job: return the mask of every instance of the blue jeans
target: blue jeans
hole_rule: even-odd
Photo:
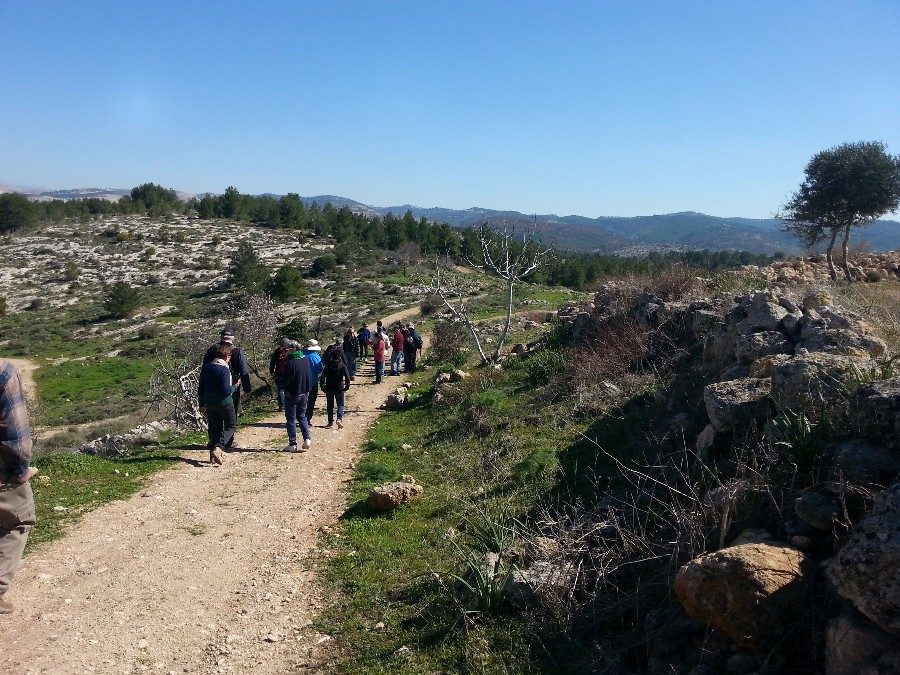
[[[375,361],[375,383],[381,383],[384,371],[384,361]]]
[[[393,350],[391,357],[390,366],[390,371],[392,375],[399,375],[400,373],[403,354],[401,350]]]
[[[337,406],[337,419],[342,421],[343,417],[345,400],[345,393],[342,389],[338,391],[326,391],[328,425],[332,425],[334,421],[335,403]]]
[[[357,368],[357,358],[355,355],[347,354],[347,367],[350,378],[354,378]]]
[[[283,382],[280,376],[276,376],[274,380],[277,388],[277,404],[279,409],[282,410],[284,409],[285,401],[285,392],[283,388]]]
[[[307,394],[303,393],[296,397],[285,394],[285,414],[288,439],[290,445],[297,445],[297,437],[296,432],[297,422],[299,421],[302,436],[304,440],[311,439],[309,425],[306,415]]]

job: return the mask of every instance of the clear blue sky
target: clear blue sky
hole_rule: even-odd
[[[878,140],[900,155],[900,0],[646,0],[538,2],[527,0],[206,1],[0,0],[0,184],[51,189],[86,187],[129,188],[148,181],[188,192],[221,192],[231,184],[244,193],[334,194],[377,206],[478,207],[593,217],[644,215],[692,210],[719,216],[769,217],[800,184],[806,163],[814,153],[844,142]]]

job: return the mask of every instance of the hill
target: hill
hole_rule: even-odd
[[[741,250],[768,255],[778,251],[788,254],[799,254],[802,250],[795,238],[781,230],[781,222],[775,219],[725,218],[694,212],[685,212],[632,217],[609,216],[590,218],[578,215],[559,216],[554,214],[527,215],[522,212],[475,207],[463,210],[438,207],[420,207],[408,204],[384,207],[368,205],[348,198],[332,195],[319,195],[301,198],[308,205],[330,203],[337,208],[348,207],[352,212],[370,216],[401,215],[409,211],[414,217],[462,228],[485,224],[535,230],[544,241],[564,250],[641,256],[651,251],[702,249],[719,250]],[[115,201],[131,191],[122,189],[91,188],[45,191],[16,189],[0,186],[0,192],[18,191],[35,200],[97,198]],[[855,237],[855,244],[864,241],[873,252],[900,249],[900,221],[880,220]],[[195,195],[177,191],[179,198],[186,200]],[[280,195],[266,193],[277,200]]]

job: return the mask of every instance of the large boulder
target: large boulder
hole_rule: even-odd
[[[793,548],[756,543],[732,547],[702,556],[688,563],[680,569],[675,578],[674,591],[688,615],[698,619],[723,632],[737,644],[756,653],[765,653],[782,636],[785,628],[802,611],[805,582],[812,566],[804,554]]]
[[[900,475],[900,453],[891,450],[885,446],[866,439],[852,439],[833,446],[833,458],[831,464],[832,479],[839,482],[845,480],[855,484],[884,486],[893,483]]]
[[[826,674],[831,675],[881,675],[891,673],[900,673],[900,643],[895,636],[886,633],[872,624],[863,617],[853,612],[847,612],[830,621],[826,635]]]
[[[395,509],[399,506],[415,498],[425,490],[422,486],[411,482],[392,482],[374,488],[368,496],[367,503],[370,509],[378,513],[387,513]]]
[[[900,376],[891,379],[874,382],[860,386],[853,399],[854,421],[862,436],[878,440],[888,447],[900,448]]]
[[[771,380],[772,386],[772,397],[782,409],[799,410],[817,407],[823,404],[837,404],[846,398],[846,393],[853,383],[852,369],[854,364],[858,367],[866,367],[867,361],[840,355],[821,352],[808,353],[804,351],[799,353],[793,358],[774,369]]]
[[[815,329],[805,333],[803,339],[798,343],[797,348],[804,348],[810,352],[825,352],[837,354],[850,355],[865,358],[878,358],[884,356],[887,351],[887,344],[879,338],[845,329]]]
[[[900,481],[889,487],[877,497],[872,512],[856,524],[847,542],[835,557],[826,564],[826,573],[840,595],[850,600],[859,611],[889,633],[900,635]]]
[[[779,331],[763,331],[747,335],[741,335],[736,339],[734,349],[735,356],[739,363],[749,365],[761,357],[779,354],[792,354],[794,350],[793,344]]]
[[[724,432],[749,428],[755,423],[763,423],[770,413],[769,380],[750,378],[741,378],[724,382],[712,383],[704,389],[704,401],[711,425],[719,432]]]

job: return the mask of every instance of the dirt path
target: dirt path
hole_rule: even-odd
[[[322,527],[334,522],[347,507],[345,489],[360,447],[386,396],[404,378],[386,377],[381,385],[372,384],[373,365],[362,365],[348,396],[344,430],[325,430],[324,399],[321,395],[313,422],[313,448],[302,454],[278,452],[287,443],[282,414],[276,413],[253,426],[239,426],[235,450],[226,454],[224,467],[208,466],[206,449],[186,450],[180,467],[161,473],[140,493],[129,500],[112,503],[89,514],[63,538],[24,559],[8,598],[18,607],[14,615],[0,617],[0,673],[12,675],[98,673],[202,673],[265,674],[321,672],[320,651],[329,638],[313,629],[312,622],[327,601],[315,582],[318,535]]]

